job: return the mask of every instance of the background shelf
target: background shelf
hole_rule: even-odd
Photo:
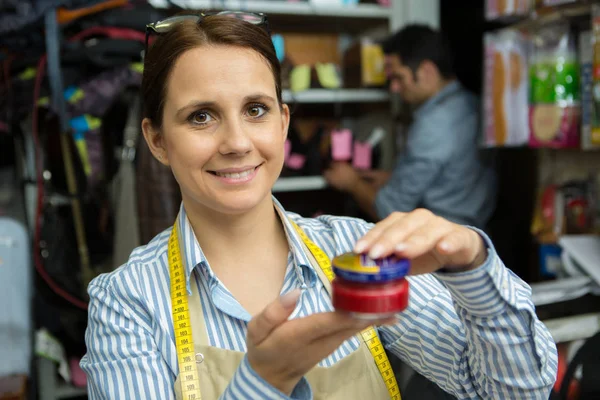
[[[281,177],[276,181],[272,190],[274,192],[287,192],[300,191],[319,190],[324,189],[328,186],[326,180],[321,176],[304,176],[300,177]]]
[[[587,339],[600,331],[600,313],[591,313],[587,314],[546,320],[542,321],[545,324],[556,343],[568,342],[576,340]]]
[[[293,93],[289,90],[283,90],[283,99],[285,103],[344,103],[387,102],[390,98],[389,94],[386,90],[380,89],[341,89],[337,90],[333,89],[310,89],[305,91]]]

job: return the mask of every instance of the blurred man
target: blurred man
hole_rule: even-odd
[[[436,214],[455,222],[483,228],[489,219],[495,207],[495,177],[491,169],[485,167],[479,158],[478,143],[480,132],[479,101],[455,79],[451,50],[441,34],[423,25],[409,25],[387,39],[383,44],[386,60],[386,71],[392,93],[397,93],[413,109],[412,122],[408,130],[406,147],[397,160],[393,171],[371,171],[364,173],[355,170],[348,163],[334,163],[324,175],[330,185],[351,194],[363,210],[376,219],[382,219],[394,211],[407,212],[419,207],[427,208]]]

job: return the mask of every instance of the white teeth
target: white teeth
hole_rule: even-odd
[[[216,175],[227,178],[234,179],[241,179],[246,177],[250,175],[254,170],[255,169],[251,169],[240,173],[224,173],[216,172],[215,171]]]

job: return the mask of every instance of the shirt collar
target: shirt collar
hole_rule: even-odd
[[[311,263],[304,246],[302,239],[291,222],[282,205],[273,196],[273,201],[276,209],[283,223],[284,229],[290,249],[292,253],[294,264],[296,274],[303,287],[312,286],[319,280],[319,276]]]
[[[178,218],[178,225],[180,246],[185,263],[186,284],[189,295],[191,294],[190,281],[190,276],[196,267],[200,267],[209,268],[207,260],[198,242],[182,202],[180,208]],[[273,197],[274,205],[282,221],[287,238],[294,260],[294,264],[298,278],[303,285],[313,285],[319,278],[303,248],[302,239],[292,224],[283,207],[275,197]]]
[[[437,104],[460,89],[461,87],[460,83],[456,80],[454,80],[441,89],[441,90],[428,100],[419,107],[416,110],[414,114],[417,118],[422,116],[425,114]]]
[[[206,264],[206,258],[198,242],[182,202],[180,206],[180,209],[177,221],[178,225],[179,239],[182,256],[185,261],[185,266],[186,286],[189,294],[191,294],[190,282],[189,279],[194,269],[201,264]]]

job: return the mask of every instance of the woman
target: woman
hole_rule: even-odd
[[[270,192],[281,170],[290,112],[281,99],[280,68],[262,15],[230,13],[222,15],[187,17],[151,25],[159,35],[146,57],[142,89],[145,103],[143,133],[152,154],[172,171],[180,187],[183,200],[177,222],[145,246],[135,249],[126,265],[90,283],[89,325],[86,334],[88,352],[80,364],[87,374],[90,399],[164,399],[197,397],[195,367],[199,370],[199,387],[204,399],[296,399],[387,398],[389,391],[359,333],[373,323],[385,347],[457,398],[514,399],[546,399],[554,380],[557,364],[555,346],[546,328],[536,317],[528,286],[502,265],[489,239],[481,232],[448,222],[424,210],[395,214],[373,226],[358,219],[328,216],[310,219],[286,212]],[[299,231],[303,233],[330,257],[352,250],[377,258],[393,254],[412,259],[411,297],[409,307],[393,319],[365,322],[332,309],[327,283]],[[189,314],[196,362],[182,356],[189,342],[176,335],[189,334],[184,314],[174,319],[177,305],[188,300]],[[174,258],[180,250],[182,268]]]

